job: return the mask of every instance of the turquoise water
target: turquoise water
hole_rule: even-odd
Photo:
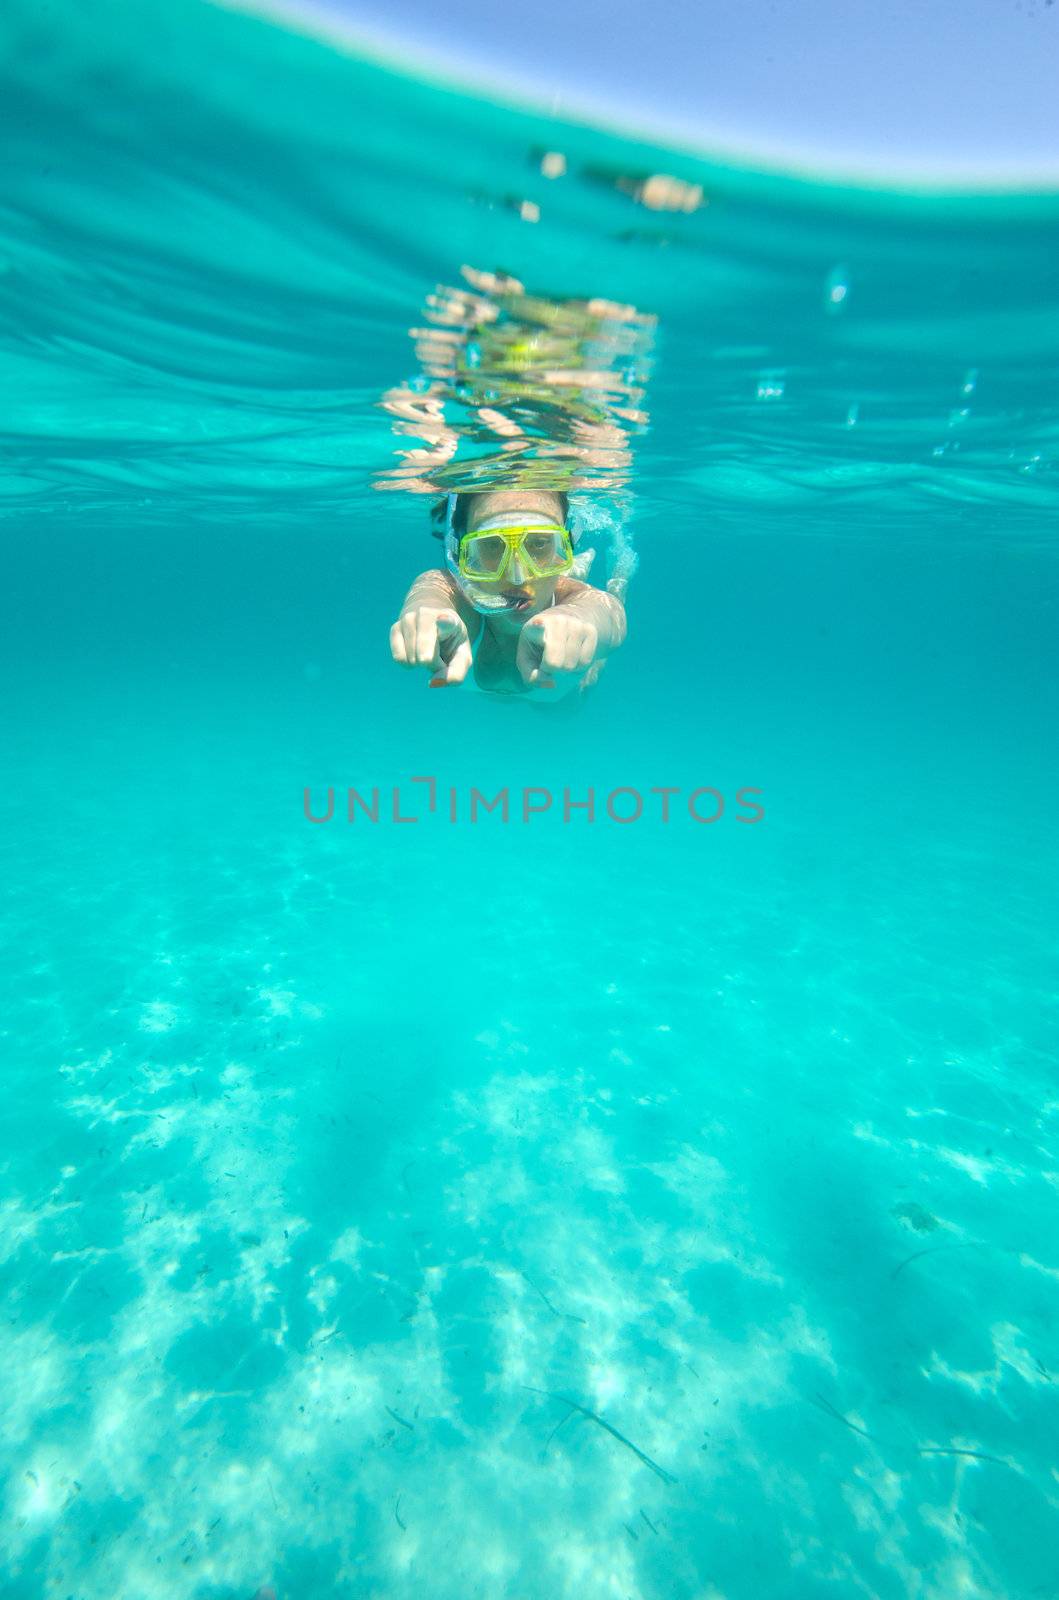
[[[0,1466],[4,1600],[280,1599],[769,1600],[1012,1600],[1059,1593],[1055,735],[1059,198],[868,193],[753,174],[442,92],[250,18],[166,0],[15,4],[3,16],[2,360],[4,1085]],[[573,714],[428,687],[390,662],[387,633],[412,576],[438,560],[427,511],[438,488],[501,480],[512,438],[519,471],[594,487],[601,578],[623,537],[636,546],[627,641]],[[478,394],[465,355],[601,299],[612,308],[571,333],[570,369],[617,375],[589,420],[508,375]],[[422,331],[470,270],[519,280],[460,326],[450,377]],[[398,429],[397,393],[438,397],[447,431],[424,441]],[[471,791],[508,787],[511,815],[469,819]],[[379,822],[344,820],[348,788],[380,795]],[[716,823],[694,821],[686,800],[699,787],[726,799]],[[636,823],[607,814],[618,788],[645,798]],[[763,821],[740,822],[739,789],[760,790]],[[553,808],[522,821],[523,790],[544,788]],[[517,419],[517,437],[481,422],[482,403]]]

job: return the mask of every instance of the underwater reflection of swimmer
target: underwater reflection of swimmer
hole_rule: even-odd
[[[445,496],[434,509],[435,534],[444,541],[444,562],[417,577],[390,632],[392,658],[404,667],[429,669],[432,687],[459,685],[539,704],[562,700],[574,705],[626,636],[624,598],[637,562],[627,527],[633,437],[649,424],[643,404],[656,318],[628,304],[598,297],[561,299],[530,292],[512,276],[464,266],[462,286],[439,285],[428,297],[421,324],[411,329],[419,371],[380,397],[398,437],[419,442],[399,449],[401,465],[378,473],[376,489]],[[607,540],[608,578],[600,589],[586,582],[596,550],[584,548],[589,533]]]
[[[425,571],[416,578],[389,633],[393,661],[410,668],[429,669],[431,687],[458,685],[469,679],[486,693],[508,695],[544,690],[551,700],[582,692],[597,680],[608,656],[623,642],[627,630],[624,607],[616,592],[603,592],[582,581],[592,557],[576,555],[566,494],[527,489],[450,495],[443,508],[446,568]]]

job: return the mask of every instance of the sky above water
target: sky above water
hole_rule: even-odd
[[[531,5],[501,5],[495,0],[455,0],[443,7],[421,0],[238,0],[261,9],[301,16],[310,26],[339,28],[410,66],[433,68],[464,83],[488,81],[502,92],[572,115],[578,114],[754,159],[846,171],[1008,176],[1059,174],[1059,117],[1054,106],[1059,76],[1059,6],[1051,0],[884,0],[876,6],[839,0],[657,0],[647,8],[638,0],[537,0]]]

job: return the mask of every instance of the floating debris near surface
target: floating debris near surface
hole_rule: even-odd
[[[665,173],[610,173],[603,169],[587,168],[584,175],[597,181],[609,182],[618,190],[649,210],[690,214],[709,204],[702,185]]]

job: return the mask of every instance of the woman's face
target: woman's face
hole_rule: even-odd
[[[559,582],[559,576],[540,578],[531,576],[518,559],[517,553],[513,553],[503,577],[492,591],[504,599],[510,609],[489,613],[489,619],[496,628],[517,633],[529,618],[550,607]],[[563,524],[562,508],[558,496],[542,491],[504,491],[473,496],[467,520],[467,532],[473,532],[491,520],[503,516],[515,524],[539,517],[548,522]]]

